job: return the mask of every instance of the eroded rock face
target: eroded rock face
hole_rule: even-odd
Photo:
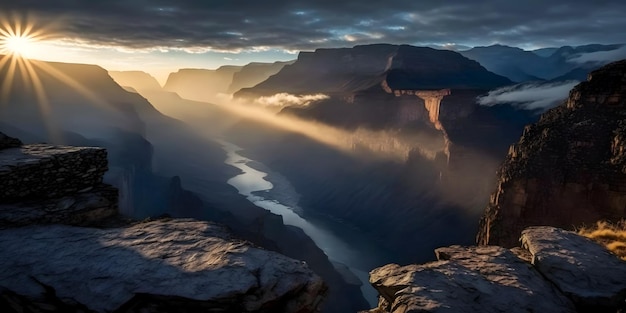
[[[626,263],[598,244],[573,232],[551,227],[531,227],[522,232],[521,240],[523,247],[532,254],[532,263],[536,269],[572,300],[580,310],[592,312],[614,312],[619,308],[626,308]]]
[[[36,224],[59,224],[83,226],[96,225],[101,221],[107,218],[112,217],[118,214],[118,190],[112,186],[101,184],[83,192],[56,198],[7,203],[0,203],[0,229],[18,227]]]
[[[100,148],[57,146],[42,144],[26,145],[16,149],[6,149],[0,151],[0,202],[15,201],[22,199],[41,199],[58,197],[75,193],[102,183],[102,178],[108,167],[106,149]]]
[[[500,170],[496,191],[492,195],[489,204],[481,221],[477,241],[480,245],[492,244],[510,247],[517,245],[519,234],[525,227],[547,225],[563,228],[592,223],[600,219],[617,220],[626,216],[626,88],[626,60],[610,64],[590,74],[589,80],[578,85],[572,90],[566,103],[543,114],[539,122],[526,128],[519,142],[512,146]]]
[[[435,250],[439,261],[421,265],[400,266],[392,264],[373,270],[370,274],[370,281],[384,299],[383,306],[378,307],[379,312],[563,312],[576,312],[569,300],[560,294],[533,269],[531,265],[520,259],[509,250],[496,246],[480,247],[467,247],[453,246]]]
[[[156,312],[180,302],[179,312],[187,312],[185,308],[202,308],[227,309],[233,312],[314,312],[326,291],[325,283],[302,262],[252,246],[248,243],[234,239],[224,228],[211,223],[188,220],[160,220],[127,227],[107,230],[56,225],[17,228],[0,231],[0,286],[12,291],[16,294],[31,299],[42,297],[44,285],[53,289],[58,299],[81,303],[98,312],[109,312],[119,308],[124,312]]]

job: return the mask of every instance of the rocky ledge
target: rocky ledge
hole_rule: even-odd
[[[596,243],[575,233],[551,227],[532,227],[525,230],[522,235],[523,248],[508,249],[496,246],[461,247],[456,245],[435,250],[438,261],[421,265],[398,266],[394,263],[370,271],[370,282],[379,292],[379,305],[369,313],[444,312],[615,312],[626,307],[626,263]]]
[[[211,223],[191,220],[159,220],[122,228],[106,229],[84,228],[58,225],[24,227],[0,231],[0,285],[19,295],[36,299],[53,289],[56,296],[67,304],[83,304],[96,312],[119,312],[138,311],[158,312],[177,305],[177,312],[186,312],[193,309],[228,308],[229,312],[313,312],[325,293],[325,284],[302,262],[252,246],[248,243],[233,238],[225,228]]]
[[[88,189],[102,182],[102,178],[108,167],[106,150],[102,148],[57,146],[42,144],[34,144],[13,148],[0,150],[0,201],[18,201],[22,199],[45,198],[55,197]]]

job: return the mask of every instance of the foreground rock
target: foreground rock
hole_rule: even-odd
[[[370,282],[379,292],[379,306],[369,312],[376,313],[391,312],[395,313],[416,312],[615,312],[626,307],[626,263],[596,243],[575,233],[549,227],[536,227],[525,230],[522,239],[524,249],[510,249],[494,246],[465,247],[455,246],[436,249],[437,261],[421,265],[402,266],[391,264],[370,271]]]
[[[232,238],[224,228],[210,223],[190,220],[160,220],[136,225],[126,228],[104,230],[55,225],[18,228],[0,231],[0,286],[8,289],[19,295],[34,299],[42,296],[46,290],[41,286],[52,288],[59,299],[66,299],[71,303],[81,303],[98,312],[108,312],[124,307],[138,311],[145,309],[153,312],[178,303],[182,305],[177,312],[185,312],[185,305],[191,308],[216,307],[228,308],[232,312],[314,312],[326,290],[322,280],[303,263]]]
[[[522,245],[532,254],[532,263],[541,273],[566,295],[582,310],[598,312],[615,312],[616,308],[625,306],[626,292],[626,263],[612,254],[603,247],[593,242],[589,239],[572,232],[550,227],[532,227],[523,231],[521,238]]]
[[[493,194],[481,222],[477,239],[478,243],[511,247],[516,245],[520,233],[526,226],[547,225],[568,229],[574,225],[592,224],[599,220],[618,220],[626,216],[626,122],[626,60],[608,65],[590,74],[589,80],[578,85],[572,90],[566,103],[543,114],[539,122],[526,128],[519,142],[512,147],[499,172],[497,188]]]
[[[389,305],[383,312],[545,312],[576,312],[567,298],[561,295],[530,266],[507,249],[493,246],[485,247],[467,247],[453,246],[436,250],[439,261],[422,265],[412,265],[401,267],[394,264],[384,266],[371,272],[370,281]]]

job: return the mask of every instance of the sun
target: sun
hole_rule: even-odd
[[[28,35],[12,35],[0,38],[0,51],[5,51],[10,54],[17,56],[23,57],[27,57],[33,53],[36,49],[36,40]]]

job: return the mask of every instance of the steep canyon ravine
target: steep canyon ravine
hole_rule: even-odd
[[[277,175],[269,175],[272,171],[263,164],[245,157],[239,154],[243,149],[231,143],[220,141],[227,154],[226,164],[239,169],[243,172],[229,179],[227,183],[234,187],[252,203],[282,217],[285,224],[295,226],[302,229],[329,258],[332,262],[344,264],[351,273],[361,281],[361,291],[368,302],[375,306],[377,302],[377,292],[369,285],[368,271],[373,268],[367,268],[367,264],[377,263],[376,254],[380,253],[376,247],[358,240],[360,236],[356,230],[349,230],[343,229],[341,238],[331,230],[342,226],[333,224],[328,221],[308,220],[303,218],[294,211],[293,204],[286,205],[273,197],[273,193],[281,192],[284,199],[285,188],[290,193],[296,192],[283,185],[290,184],[284,179],[276,179],[272,182],[268,180]],[[276,192],[277,188],[282,189]]]

